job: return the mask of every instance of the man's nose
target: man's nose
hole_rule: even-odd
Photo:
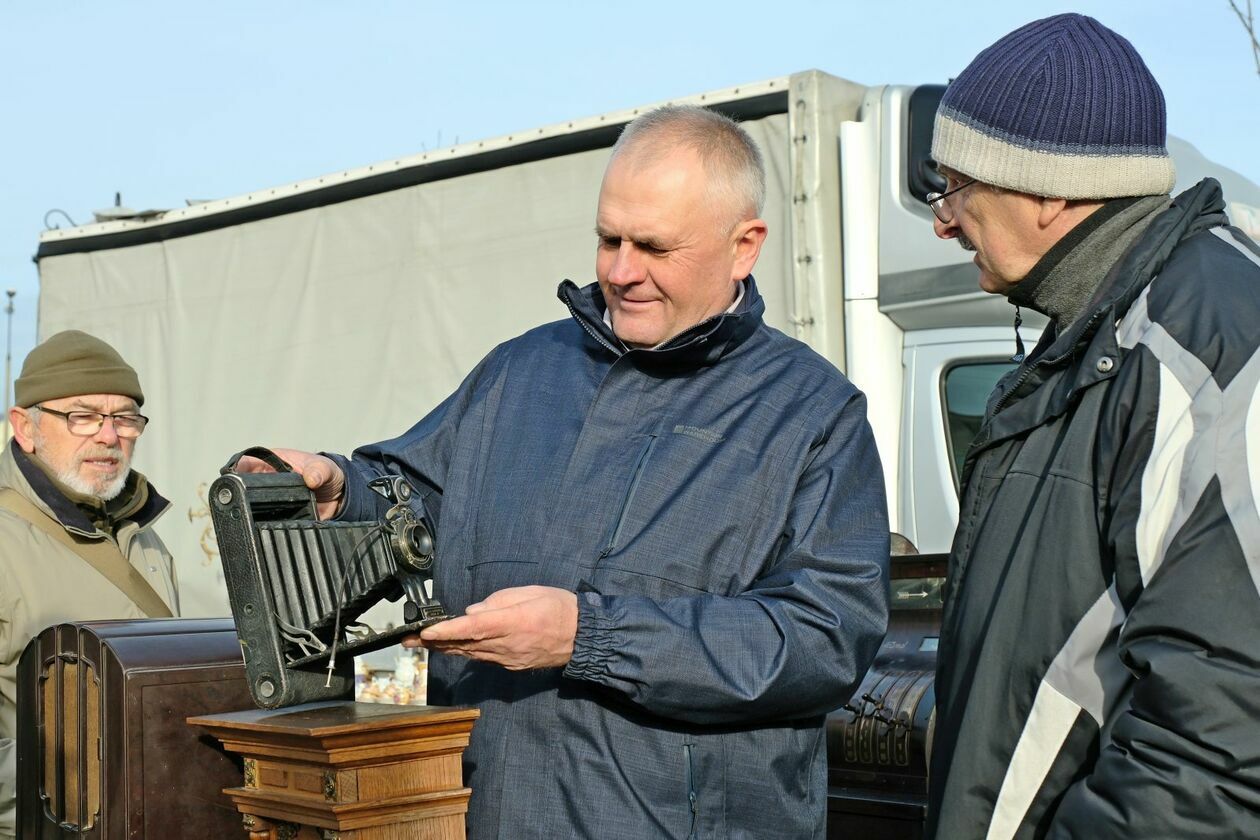
[[[957,238],[959,231],[956,217],[947,223],[941,222],[938,218],[934,218],[934,232],[939,238],[946,239]]]
[[[620,245],[608,274],[608,281],[615,285],[625,285],[642,281],[646,274],[642,251],[631,242],[623,241]]]
[[[116,447],[120,439],[115,428],[113,418],[108,416],[104,416],[100,427],[93,437],[96,442],[112,447]]]

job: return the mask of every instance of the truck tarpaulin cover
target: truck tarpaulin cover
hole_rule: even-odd
[[[41,261],[40,338],[71,327],[88,331],[112,343],[140,373],[151,423],[140,443],[135,463],[175,505],[157,528],[176,556],[185,616],[227,614],[227,599],[206,502],[206,490],[227,455],[253,444],[339,451],[399,434],[444,398],[491,348],[533,326],[568,316],[554,291],[565,277],[581,285],[594,280],[596,204],[607,148],[467,174],[147,244],[46,256]],[[774,115],[745,123],[766,156],[769,201],[764,213],[771,232],[756,271],[770,324],[786,328],[791,288],[788,135],[787,115]]]

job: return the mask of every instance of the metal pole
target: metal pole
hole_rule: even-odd
[[[7,303],[5,308],[6,318],[6,346],[3,415],[4,440],[7,441],[11,435],[8,411],[11,406],[11,373],[12,319],[14,312],[14,300],[16,293],[15,289],[6,289]]]

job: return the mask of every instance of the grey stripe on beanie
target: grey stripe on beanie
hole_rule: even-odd
[[[936,116],[932,152],[936,162],[971,178],[1026,193],[1072,199],[1096,199],[1168,193],[1176,177],[1166,146],[1166,117],[1163,92],[1130,42],[1090,17],[1065,13],[1027,24],[988,47],[947,87]]]
[[[14,383],[16,404],[25,408],[47,400],[65,397],[99,394],[114,394],[133,398],[138,405],[143,405],[144,398],[136,372],[112,346],[100,339],[78,330],[66,330],[52,336],[32,350],[25,359],[20,376]]]

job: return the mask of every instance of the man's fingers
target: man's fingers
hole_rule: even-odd
[[[260,459],[252,456],[242,456],[233,468],[235,472],[244,474],[249,473],[258,473],[275,472],[274,468]]]
[[[424,629],[421,633],[421,639],[426,642],[455,641],[479,641],[490,635],[487,631],[487,622],[484,616],[466,615],[440,622]]]
[[[425,628],[421,637],[425,646],[435,651],[497,664],[512,670],[563,666],[571,659],[577,619],[576,595],[570,591],[542,586],[531,586],[502,590],[467,608],[466,615]]]
[[[492,609],[501,609],[513,606],[540,597],[546,589],[542,586],[524,586],[508,588],[496,591],[483,600],[466,608],[465,612],[471,614],[479,613]]]
[[[345,476],[335,462],[325,456],[299,450],[277,448],[272,450],[275,455],[291,466],[293,470],[302,475],[304,484],[315,493],[318,514],[322,519],[334,515],[344,495]],[[273,468],[259,459],[248,456],[240,459],[236,467],[238,473],[274,472]]]
[[[510,609],[488,609],[478,614],[468,614],[440,622],[424,629],[421,633],[421,638],[426,644],[432,642],[453,642],[478,643],[507,636],[516,628],[518,611]]]

